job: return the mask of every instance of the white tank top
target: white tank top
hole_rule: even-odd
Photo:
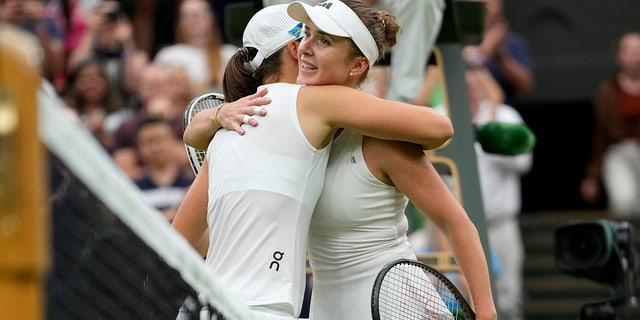
[[[308,252],[313,273],[313,284],[310,319],[371,319],[370,304],[371,291],[377,273],[386,263],[399,258],[416,258],[406,237],[408,224],[404,211],[409,201],[399,190],[380,181],[370,172],[364,160],[362,148],[362,134],[345,129],[338,137],[334,139],[326,174],[324,188],[313,215],[309,232]]]
[[[306,139],[299,124],[296,105],[299,85],[283,84],[267,85],[272,102],[267,106],[268,114],[257,127],[245,126],[246,134],[241,136],[232,131],[220,130],[209,145],[207,155],[209,162],[209,197],[207,221],[210,229],[210,244],[206,260],[207,265],[236,295],[240,301],[252,308],[277,315],[297,317],[300,312],[305,288],[306,246],[308,229],[312,212],[322,189],[330,145],[318,151]]]

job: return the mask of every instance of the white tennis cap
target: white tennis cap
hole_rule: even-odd
[[[313,6],[308,5],[299,1],[292,2],[288,7],[288,14],[293,18],[304,23],[311,21],[322,31],[332,35],[351,38],[360,50],[369,61],[369,66],[373,65],[379,57],[379,52],[375,40],[367,28],[357,15],[345,4],[341,1],[337,0],[329,0]]]
[[[258,68],[264,60],[285,46],[290,41],[299,38],[301,34],[302,24],[290,17],[287,13],[287,4],[273,5],[265,7],[256,13],[250,20],[246,26],[243,35],[243,46],[257,48],[258,52],[254,58],[250,63],[254,70]]]

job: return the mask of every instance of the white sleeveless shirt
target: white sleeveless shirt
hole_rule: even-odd
[[[266,106],[269,115],[257,127],[245,126],[246,134],[241,136],[232,131],[220,130],[209,145],[207,155],[209,162],[209,197],[207,221],[210,233],[209,237],[210,245],[205,263],[241,301],[253,309],[283,316],[297,317],[300,312],[306,283],[305,278],[307,234],[312,213],[321,192],[330,149],[330,145],[320,150],[315,149],[306,139],[299,124],[296,105],[300,85],[284,84],[267,85],[272,102]]]
[[[313,215],[309,232],[308,252],[313,273],[313,284],[310,319],[322,320],[327,319],[371,319],[370,298],[375,278],[378,272],[386,263],[399,258],[416,258],[407,239],[408,222],[404,213],[408,200],[399,190],[380,181],[370,172],[364,160],[361,134],[350,130],[344,130],[338,137],[334,139],[326,174],[324,188]]]

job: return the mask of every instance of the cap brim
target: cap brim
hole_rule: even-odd
[[[298,21],[305,23],[311,22],[322,31],[329,34],[342,37],[350,37],[351,35],[325,14],[317,8],[300,2],[292,2],[287,9],[289,16]]]

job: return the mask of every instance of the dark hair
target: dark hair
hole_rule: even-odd
[[[86,68],[93,66],[98,66],[101,76],[107,84],[107,91],[105,95],[102,99],[103,107],[106,113],[109,114],[118,110],[124,107],[124,99],[116,88],[114,88],[110,81],[106,72],[104,64],[101,59],[94,56],[90,56],[79,63],[69,75],[63,94],[65,101],[70,107],[80,113],[84,113],[84,101],[79,97],[75,87],[77,83],[79,74]]]
[[[256,48],[248,47],[242,47],[231,57],[227,64],[224,75],[223,82],[223,92],[225,97],[225,101],[232,102],[248,95],[254,94],[259,86],[263,84],[268,77],[280,73],[282,65],[282,53],[286,46],[285,46],[264,60],[260,66],[255,71],[249,63],[254,58],[258,51]]]
[[[161,117],[157,116],[146,116],[139,120],[136,127],[135,136],[137,137],[141,130],[149,126],[154,125],[162,124],[167,126],[172,132],[173,134],[173,127],[171,123],[167,120]]]

